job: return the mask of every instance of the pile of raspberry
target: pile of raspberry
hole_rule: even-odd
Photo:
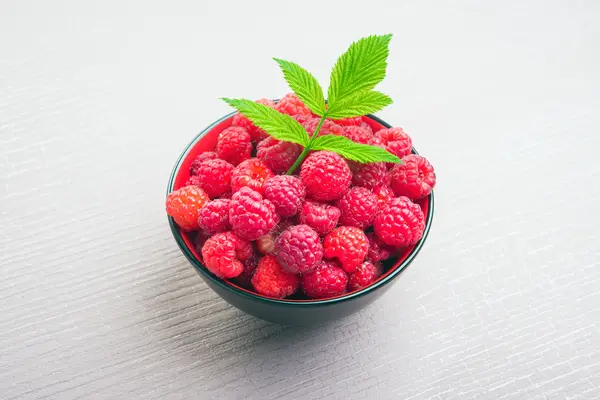
[[[394,258],[401,249],[411,246],[421,239],[425,226],[425,216],[416,201],[429,195],[437,181],[433,167],[424,157],[412,153],[412,139],[400,128],[373,130],[361,117],[338,120],[325,120],[319,135],[342,135],[358,143],[378,145],[404,160],[402,164],[373,163],[362,164],[346,160],[336,153],[324,151],[311,152],[292,176],[285,174],[303,150],[299,144],[276,141],[240,113],[232,118],[232,125],[220,132],[215,150],[202,153],[191,164],[190,177],[184,186],[169,194],[166,203],[167,212],[181,229],[194,235],[194,245],[206,268],[217,277],[232,281],[263,296],[319,299],[333,297],[364,288],[377,280],[384,271],[383,263]],[[319,120],[294,94],[287,94],[277,103],[264,99],[258,101],[291,116],[301,123],[309,133],[314,132]]]

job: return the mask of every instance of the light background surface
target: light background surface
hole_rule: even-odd
[[[0,12],[0,399],[278,399],[600,399],[600,249],[598,243],[600,187],[600,1],[423,1],[311,2],[219,1],[157,2],[1,1]],[[369,34],[393,32],[388,76],[380,88],[396,101],[378,116],[405,129],[437,168],[436,215],[429,240],[418,258],[381,300],[355,316],[317,328],[286,328],[257,320],[231,308],[210,291],[184,259],[171,236],[164,213],[164,194],[168,176],[180,152],[197,132],[230,110],[218,97],[279,97],[288,91],[271,56],[294,60],[309,69],[326,85],[331,65],[351,41]]]

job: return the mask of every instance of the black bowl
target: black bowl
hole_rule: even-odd
[[[172,218],[168,217],[170,227],[177,244],[183,253],[209,287],[230,304],[247,313],[268,321],[290,325],[320,324],[335,319],[345,317],[362,309],[384,294],[402,273],[413,261],[423,246],[431,227],[434,209],[434,198],[433,193],[427,197],[418,201],[425,215],[426,221],[423,238],[413,246],[402,250],[397,257],[384,263],[385,272],[378,280],[366,288],[337,297],[318,300],[311,300],[299,298],[285,299],[277,299],[263,296],[239,286],[233,282],[216,277],[203,265],[193,243],[193,237],[188,233],[184,232],[177,226]],[[167,194],[183,186],[188,177],[191,163],[198,154],[215,148],[218,135],[222,130],[230,126],[234,112],[220,119],[199,133],[184,150],[173,169],[168,184]],[[374,130],[391,127],[389,124],[372,115],[362,117]]]

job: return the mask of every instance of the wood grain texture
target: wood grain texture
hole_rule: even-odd
[[[600,399],[600,210],[600,165],[597,154],[600,142],[600,2],[586,1],[432,2],[369,1],[373,14],[327,2],[307,2],[292,13],[282,2],[186,2],[155,4],[148,2],[1,2],[0,7],[0,394],[1,399],[318,399]],[[325,82],[334,59],[351,41],[369,33],[394,32],[388,77],[381,87],[396,103],[378,115],[410,133],[419,151],[432,161],[438,170],[437,207],[431,238],[413,265],[382,299],[360,314],[316,328],[292,329],[259,321],[229,307],[206,287],[178,250],[167,227],[163,204],[167,179],[176,158],[194,134],[229,110],[218,96],[277,97],[288,91],[271,56],[295,60]],[[325,17],[303,29],[318,6]]]

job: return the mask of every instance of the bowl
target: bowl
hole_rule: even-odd
[[[315,300],[299,298],[277,299],[260,295],[244,288],[229,280],[224,280],[216,277],[203,265],[195,248],[192,234],[184,232],[177,226],[172,218],[168,216],[168,221],[175,240],[184,255],[209,287],[224,300],[236,308],[261,319],[287,325],[301,325],[320,324],[350,315],[366,307],[386,292],[414,260],[422,248],[428,236],[432,222],[434,210],[434,197],[433,193],[418,201],[425,215],[425,227],[423,237],[414,245],[401,250],[397,257],[384,262],[385,273],[370,286],[338,297]],[[192,162],[198,154],[215,148],[219,133],[231,125],[235,112],[221,118],[202,131],[188,144],[175,164],[168,183],[167,194],[182,187],[190,175],[189,171]],[[387,123],[372,115],[367,115],[362,119],[375,130],[392,127]],[[418,154],[414,148],[413,153]]]

